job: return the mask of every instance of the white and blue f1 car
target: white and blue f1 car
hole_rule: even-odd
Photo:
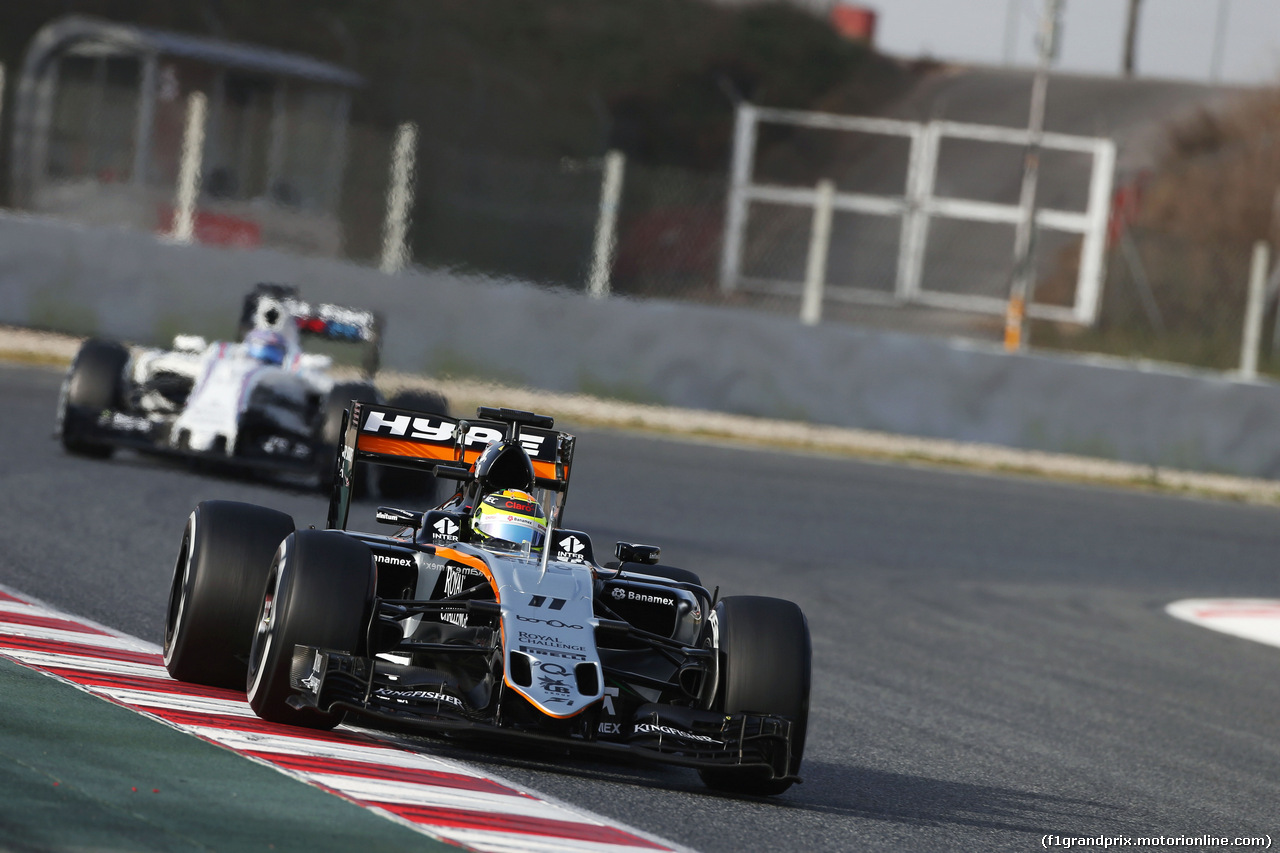
[[[371,402],[379,399],[371,378],[378,367],[382,321],[372,312],[327,304],[311,305],[301,300],[292,286],[260,284],[244,299],[239,341],[209,342],[200,336],[178,335],[171,349],[128,347],[116,341],[90,338],[81,347],[67,372],[60,396],[55,430],[67,451],[79,455],[106,458],[118,447],[189,457],[226,466],[316,475],[326,486],[339,440],[342,411],[354,398]],[[304,352],[300,344],[304,336],[364,346],[364,379],[342,382],[334,380],[331,356]],[[436,395],[420,395],[413,403],[444,413],[445,402]]]

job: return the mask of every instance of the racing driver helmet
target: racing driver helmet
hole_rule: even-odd
[[[258,329],[248,333],[245,338],[244,345],[249,356],[261,362],[278,366],[283,364],[287,349],[287,341],[281,333],[274,331]]]
[[[529,544],[530,551],[541,551],[546,536],[547,528],[545,516],[539,503],[526,491],[515,489],[504,489],[488,495],[479,502],[472,514],[471,527],[478,543],[484,546],[506,550],[522,550],[525,542]]]

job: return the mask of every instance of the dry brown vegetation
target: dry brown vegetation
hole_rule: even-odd
[[[1238,366],[1241,328],[1252,247],[1259,239],[1275,244],[1280,221],[1280,88],[1249,93],[1226,106],[1199,111],[1168,126],[1164,149],[1155,169],[1139,178],[1141,201],[1124,237],[1110,248],[1102,313],[1098,327],[1082,332],[1045,325],[1034,332],[1037,345],[1178,362],[1224,370]],[[1053,289],[1072,279],[1074,259],[1065,261],[1045,285]],[[1268,309],[1264,354],[1270,349],[1276,306]],[[1278,368],[1264,360],[1263,370]]]
[[[1254,241],[1274,239],[1276,226],[1276,192],[1280,180],[1280,90],[1266,90],[1243,97],[1226,111],[1200,110],[1190,118],[1171,125],[1167,139],[1167,148],[1156,173],[1148,184],[1139,224],[1198,242],[1222,242],[1250,246]]]

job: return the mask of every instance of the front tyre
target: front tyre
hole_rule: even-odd
[[[790,601],[750,595],[723,598],[714,609],[714,630],[718,633],[719,667],[718,689],[712,706],[726,715],[740,713],[761,714],[786,718],[792,722],[791,750],[788,775],[798,775],[806,736],[811,675],[811,644],[807,621],[799,607]],[[789,788],[793,781],[774,778],[766,769],[715,768],[699,770],[703,782],[711,789],[738,794],[777,795]]]
[[[229,501],[207,501],[200,503],[188,518],[174,571],[166,618],[163,659],[170,676],[181,681],[243,690],[250,646],[261,597],[273,556],[280,543],[295,530],[292,518],[285,513],[249,504]]]
[[[292,672],[295,645],[304,645],[361,655],[374,591],[372,556],[367,544],[334,531],[301,530],[288,537],[282,544],[271,565],[251,647],[247,683],[248,702],[259,717],[274,722],[319,729],[331,729],[341,721],[342,715],[288,705],[288,700],[294,693],[290,678],[307,674]]]
[[[94,440],[86,435],[89,426],[103,411],[120,409],[123,404],[125,373],[130,357],[127,348],[118,342],[100,339],[89,339],[81,345],[65,377],[60,394],[56,418],[56,430],[65,449],[72,454],[96,458],[108,458],[113,450],[111,445]]]

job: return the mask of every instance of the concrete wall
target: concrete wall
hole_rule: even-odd
[[[1273,383],[1238,383],[1218,374],[1139,367],[1126,362],[1030,354],[1009,356],[997,348],[833,324],[810,328],[790,319],[739,309],[660,301],[596,300],[524,284],[442,273],[411,273],[391,278],[361,266],[262,251],[234,251],[167,244],[148,235],[0,215],[0,322],[163,345],[178,331],[225,337],[233,333],[242,296],[257,280],[296,283],[306,298],[380,309],[386,316],[385,367],[440,376],[486,378],[535,388],[1030,449],[1067,452],[1168,467],[1280,478],[1280,444],[1270,429],[1280,421],[1280,387]]]

